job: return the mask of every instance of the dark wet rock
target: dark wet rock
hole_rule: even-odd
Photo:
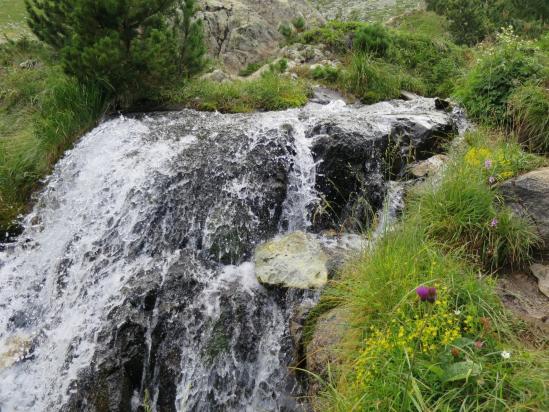
[[[415,160],[423,160],[443,150],[443,146],[456,132],[456,125],[449,115],[435,111],[433,99],[417,99],[409,102],[392,101],[358,109],[355,118],[346,122],[330,120],[318,123],[308,134],[314,141],[312,148],[315,158],[318,163],[317,189],[323,196],[322,214],[320,212],[314,226],[319,230],[337,226],[356,229],[357,222],[368,222],[381,206],[387,190],[386,182],[393,176],[400,176],[404,174],[406,165]]]
[[[530,220],[534,225],[542,241],[541,250],[542,254],[549,256],[549,168],[545,167],[528,173],[500,184],[499,189],[503,195],[507,204],[517,215],[522,216]]]
[[[447,100],[439,98],[435,98],[435,108],[438,110],[442,110],[446,111],[451,110],[452,106],[451,102]]]

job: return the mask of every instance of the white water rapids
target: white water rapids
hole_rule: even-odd
[[[23,219],[23,233],[0,254],[0,411],[119,410],[139,409],[146,389],[156,410],[296,411],[300,403],[292,403],[292,396],[302,392],[299,381],[287,376],[292,356],[288,325],[293,306],[313,303],[319,293],[273,293],[257,283],[251,258],[254,246],[279,233],[311,229],[311,213],[320,200],[316,185],[318,161],[313,158],[310,130],[320,120],[347,123],[358,132],[386,133],[403,111],[418,117],[417,124],[424,125],[440,114],[424,114],[413,107],[383,104],[358,110],[338,101],[326,105],[310,104],[304,109],[248,115],[207,114],[188,111],[110,119],[83,137],[58,163],[36,199],[33,211]],[[124,375],[115,385],[99,374],[109,368],[112,377],[119,373],[126,355],[120,337],[127,328],[138,330],[139,340],[133,335],[124,342],[133,357],[124,364]],[[128,391],[114,396],[115,387],[125,385]],[[397,217],[390,211],[384,227]],[[110,395],[93,393],[99,387]],[[353,121],[360,114],[363,124]]]

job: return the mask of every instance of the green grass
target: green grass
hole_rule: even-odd
[[[311,73],[313,77],[324,81],[326,85],[357,97],[365,103],[369,103],[398,97],[402,89],[429,96],[447,97],[453,92],[455,79],[459,77],[466,64],[466,50],[453,44],[446,36],[433,36],[433,32],[444,32],[444,23],[442,18],[431,13],[424,14],[417,13],[401,18],[397,26],[405,29],[386,29],[379,25],[356,22],[330,22],[326,26],[306,31],[297,37],[296,41],[313,44],[325,43],[344,63],[336,77],[331,73]],[[430,24],[425,22],[423,29],[419,24],[417,31],[410,32],[407,27],[413,25],[413,19],[437,20],[439,25],[430,32],[425,28]]]
[[[544,153],[549,153],[549,87],[549,80],[546,85],[533,83],[525,85],[516,89],[509,98],[508,103],[509,115],[511,118],[512,126],[519,139],[530,151]]]
[[[5,36],[12,39],[15,38],[30,34],[25,22],[26,12],[25,6],[23,0],[2,0],[0,4],[0,44]]]
[[[456,87],[455,96],[465,107],[470,117],[480,122],[496,126],[506,126],[509,122],[507,106],[510,98],[517,88],[527,83],[549,81],[549,70],[548,55],[540,50],[534,42],[523,40],[507,30],[499,35],[496,42],[478,50],[476,63],[460,81]]]
[[[450,34],[447,20],[433,12],[418,10],[414,10],[395,19],[391,24],[391,26],[402,31],[422,35],[428,36],[433,39],[451,40],[451,36]]]
[[[39,186],[39,181],[49,173],[53,165],[81,134],[94,125],[105,109],[105,101],[96,90],[78,85],[74,80],[67,78],[55,63],[55,58],[50,50],[38,43],[23,40],[18,42],[0,45],[0,230],[4,231],[10,230],[14,219],[27,209],[32,192]],[[20,64],[31,59],[36,62],[34,68],[22,68]]]
[[[548,391],[549,357],[545,351],[530,348],[516,337],[521,327],[503,308],[496,294],[493,278],[479,276],[483,269],[495,263],[525,262],[535,238],[528,223],[510,215],[500,202],[494,187],[488,183],[485,159],[494,157],[491,171],[498,174],[515,174],[539,165],[539,159],[521,152],[517,145],[510,145],[482,131],[468,137],[466,143],[452,151],[450,163],[440,182],[430,181],[413,195],[400,224],[382,238],[375,248],[349,264],[323,295],[325,307],[340,306],[345,307],[350,328],[334,352],[338,357],[331,376],[324,376],[324,391],[314,402],[318,411],[442,411],[547,410],[549,403]],[[421,302],[414,291],[420,284],[437,288],[436,303]],[[498,250],[499,256],[481,252],[493,246]],[[502,356],[503,352],[511,352],[509,360]],[[499,219],[495,227],[490,224],[494,217]]]
[[[166,98],[172,103],[199,110],[224,112],[228,113],[249,112],[260,110],[281,110],[291,108],[300,107],[307,103],[310,92],[307,82],[300,80],[292,80],[287,77],[269,71],[258,79],[220,83],[211,81],[195,80],[183,85],[168,92]]]

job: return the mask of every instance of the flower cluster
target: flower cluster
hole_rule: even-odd
[[[509,159],[507,154],[502,150],[497,150],[493,151],[485,147],[472,147],[465,155],[465,161],[467,165],[477,168],[482,166],[483,172],[487,177],[487,181],[489,185],[493,185],[499,181],[503,181],[512,177],[516,174],[513,168],[514,159]]]
[[[356,363],[356,379],[355,384],[362,387],[378,374],[383,373],[384,364],[392,359],[397,359],[403,356],[412,357],[416,354],[427,355],[442,351],[462,336],[461,311],[451,305],[448,299],[448,290],[445,286],[440,291],[440,296],[437,296],[437,288],[421,286],[415,290],[420,300],[433,303],[427,307],[422,305],[418,307],[417,300],[404,308],[397,309],[395,316],[388,325],[379,328],[372,326],[368,332],[363,344],[363,349]]]
[[[421,286],[416,289],[416,293],[422,301],[427,301],[433,304],[436,300],[437,292],[436,293],[436,288],[432,287]]]

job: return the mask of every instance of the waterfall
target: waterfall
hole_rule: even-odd
[[[415,102],[394,102],[355,109],[340,101],[280,112],[231,115],[190,111],[145,114],[110,119],[82,138],[57,164],[37,198],[32,212],[22,220],[23,233],[0,253],[0,411],[74,411],[139,410],[146,395],[154,411],[303,411],[304,381],[290,368],[297,363],[298,351],[289,329],[289,320],[300,310],[311,307],[318,299],[319,291],[265,288],[256,280],[252,258],[255,246],[276,236],[295,230],[322,231],[313,225],[312,215],[320,200],[319,170],[329,163],[318,148],[320,141],[344,142],[344,136],[360,137],[365,142],[383,142],[396,130],[407,130],[424,140],[453,128],[451,116],[436,110],[430,98]],[[373,145],[370,161],[383,162],[382,145]],[[355,156],[357,147],[347,148]]]

